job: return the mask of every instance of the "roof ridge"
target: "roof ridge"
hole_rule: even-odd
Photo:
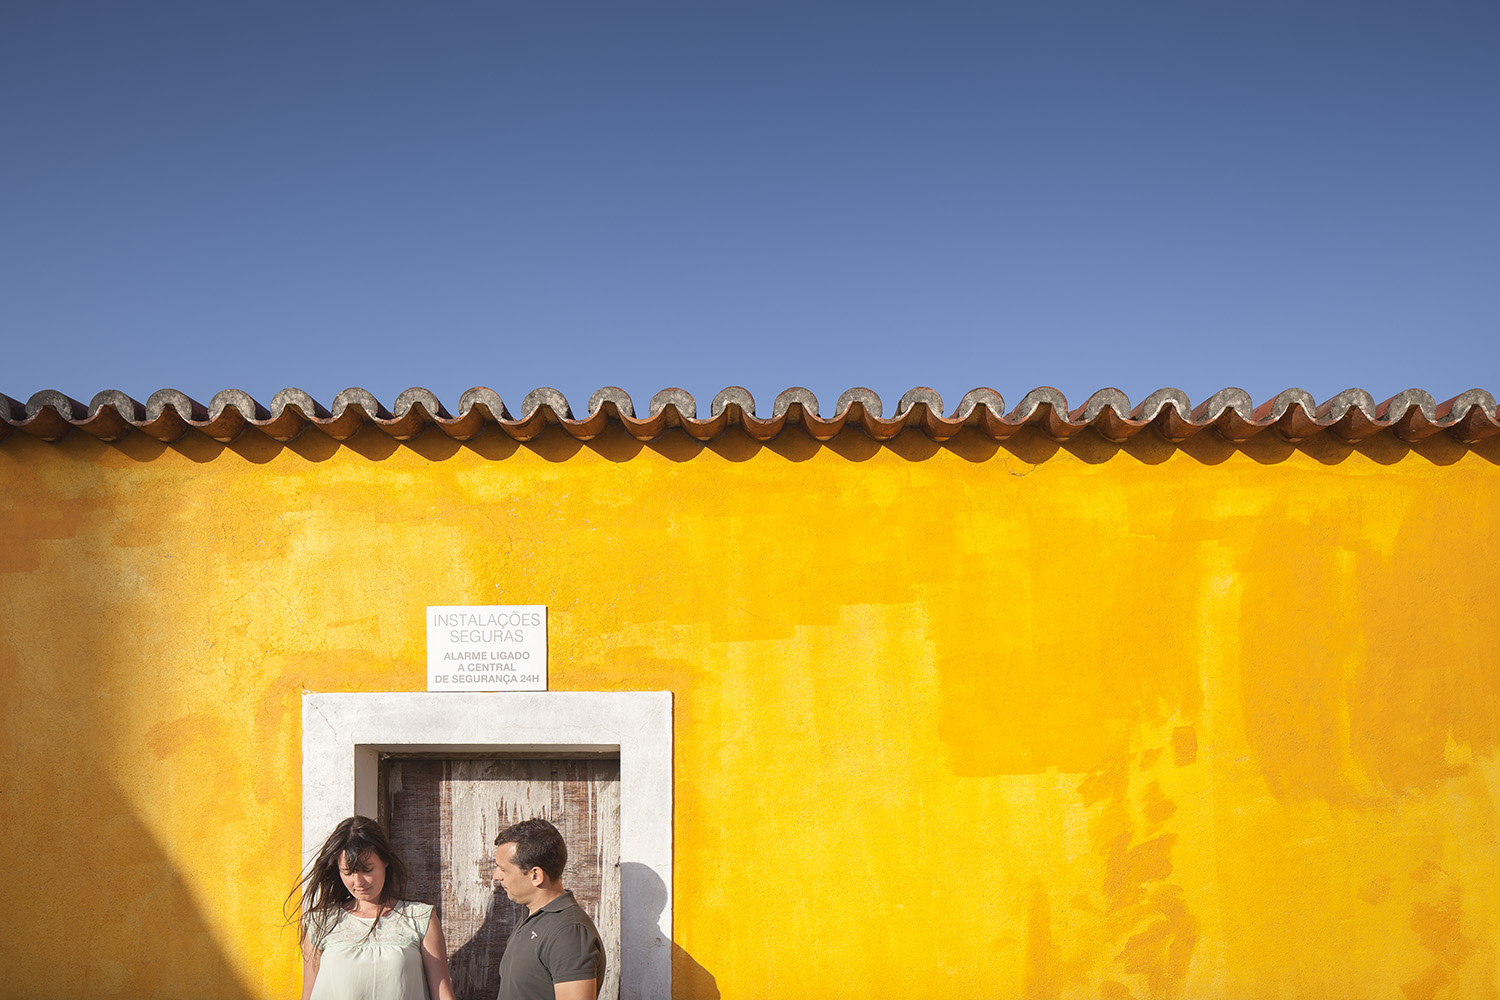
[[[492,424],[517,440],[530,440],[556,425],[578,440],[590,440],[617,422],[635,439],[652,440],[674,426],[703,442],[738,424],[754,440],[770,440],[794,423],[820,442],[853,428],[883,442],[912,427],[941,442],[968,426],[999,441],[1028,426],[1061,441],[1090,428],[1112,442],[1122,442],[1149,428],[1173,444],[1208,430],[1236,443],[1268,430],[1291,442],[1325,431],[1353,443],[1386,431],[1411,443],[1442,432],[1468,446],[1500,433],[1495,396],[1475,388],[1440,403],[1424,390],[1407,389],[1378,404],[1363,389],[1348,389],[1319,404],[1305,390],[1290,388],[1258,406],[1242,388],[1224,388],[1196,407],[1180,389],[1160,388],[1134,407],[1124,391],[1107,387],[1072,409],[1061,391],[1046,386],[1033,389],[1009,413],[999,392],[982,386],[965,394],[955,411],[945,416],[941,395],[925,386],[903,393],[892,416],[885,418],[880,397],[871,389],[856,386],[839,395],[832,416],[821,415],[816,395],[794,385],[776,396],[770,416],[759,416],[751,393],[735,385],[718,392],[703,418],[692,394],[676,386],[655,393],[641,417],[626,390],[608,385],[590,395],[587,414],[576,417],[564,393],[546,386],[526,394],[515,417],[494,390],[478,386],[463,393],[454,416],[430,390],[414,386],[398,395],[390,410],[364,388],[346,388],[326,407],[298,388],[283,389],[265,406],[240,389],[217,392],[207,406],[174,389],[160,389],[143,405],[119,390],[102,390],[86,405],[54,389],[37,392],[24,404],[0,393],[0,441],[15,429],[48,441],[60,440],[76,429],[108,442],[137,431],[170,443],[192,428],[222,442],[231,442],[252,427],[279,441],[290,441],[310,426],[341,442],[370,424],[398,440],[410,440],[430,424],[455,440],[465,440]]]

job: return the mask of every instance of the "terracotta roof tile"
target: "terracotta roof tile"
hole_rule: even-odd
[[[587,414],[575,415],[563,393],[544,386],[527,394],[513,415],[495,391],[477,386],[459,397],[456,416],[429,390],[415,387],[400,393],[389,410],[368,391],[354,387],[339,393],[327,408],[298,388],[283,389],[264,406],[241,390],[221,390],[205,405],[175,390],[160,389],[143,404],[116,390],[105,390],[84,404],[52,389],[38,392],[24,404],[0,394],[0,441],[16,430],[53,442],[76,430],[110,442],[136,431],[170,442],[192,429],[228,443],[252,428],[286,442],[312,427],[336,440],[346,440],[369,424],[399,440],[411,439],[430,424],[453,439],[465,440],[491,424],[517,440],[531,440],[555,425],[581,441],[597,437],[614,421],[636,439],[652,440],[674,427],[699,440],[710,440],[734,425],[756,440],[770,440],[794,424],[820,442],[855,428],[881,442],[913,428],[940,442],[968,427],[999,441],[1028,426],[1061,441],[1091,428],[1109,441],[1122,442],[1148,429],[1174,444],[1208,431],[1237,442],[1268,431],[1292,441],[1327,432],[1353,443],[1386,432],[1410,443],[1442,432],[1468,445],[1500,433],[1500,419],[1493,394],[1476,388],[1439,404],[1423,390],[1408,389],[1379,404],[1364,390],[1349,389],[1319,404],[1305,391],[1291,388],[1258,406],[1242,389],[1225,388],[1195,408],[1183,391],[1163,387],[1135,406],[1119,389],[1101,389],[1075,409],[1056,388],[1034,388],[1008,413],[1001,395],[988,387],[971,390],[947,416],[940,395],[930,388],[917,387],[902,395],[891,418],[885,418],[881,398],[869,388],[851,388],[838,397],[832,415],[822,416],[815,394],[799,386],[778,394],[768,416],[760,416],[749,390],[732,386],[718,393],[702,416],[693,395],[677,387],[653,395],[643,416],[623,389],[608,385],[591,394]]]

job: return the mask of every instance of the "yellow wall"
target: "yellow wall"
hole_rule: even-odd
[[[681,998],[1162,997],[1500,997],[1500,863],[1497,859],[1500,617],[1500,439],[1468,450],[1441,436],[1413,450],[1387,434],[1354,448],[1325,435],[1295,447],[1266,434],[1238,450],[1205,433],[1178,450],[1146,434],[1119,448],[1090,435],[1065,447],[1027,432],[1004,447],[966,434],[944,447],[910,433],[883,447],[851,432],[822,447],[793,430],[763,447],[733,433],[706,448],[674,436],[646,446],[614,432],[588,446],[556,434],[524,447],[492,430],[465,446],[431,434],[401,446],[370,429],[342,447],[312,431],[285,447],[254,434],[227,448],[194,434],[169,447],[137,434],[114,446],[76,435],[52,446],[18,433],[0,444],[0,695],[8,931],[0,936],[5,996],[283,997],[297,989],[295,945],[279,914],[300,857],[300,692],[423,690],[425,605],[541,602],[549,606],[552,689],[675,691],[676,994]]]

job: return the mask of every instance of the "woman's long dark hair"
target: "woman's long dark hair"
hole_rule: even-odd
[[[340,875],[340,861],[347,869],[354,869],[367,852],[372,852],[387,866],[381,901],[382,907],[392,905],[404,898],[409,869],[394,852],[384,831],[375,820],[359,816],[353,816],[340,822],[324,842],[317,854],[288,896],[288,907],[295,896],[300,898],[299,942],[318,941],[332,929],[353,899]],[[372,932],[379,919],[378,914]]]

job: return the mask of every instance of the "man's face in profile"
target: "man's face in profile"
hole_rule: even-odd
[[[521,905],[527,905],[534,896],[537,888],[532,877],[535,870],[525,872],[515,864],[516,843],[503,843],[496,846],[496,865],[494,877],[511,901]]]

